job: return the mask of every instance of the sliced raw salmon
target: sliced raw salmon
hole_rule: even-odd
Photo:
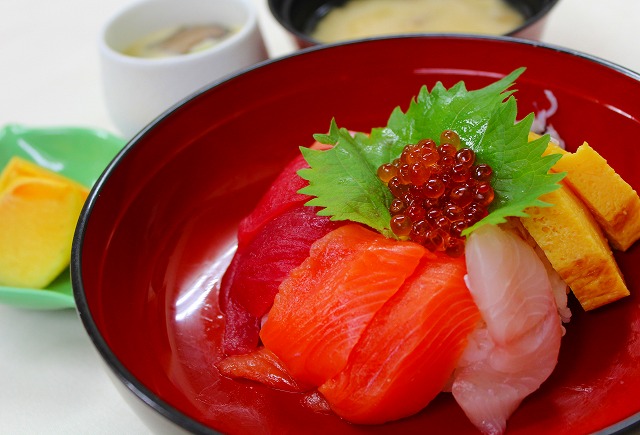
[[[464,282],[466,270],[464,258],[452,258],[445,255],[427,253],[415,272],[389,300],[375,314],[352,351],[345,367],[334,377],[318,388],[336,413],[351,422],[370,424],[386,422],[411,415],[423,409],[445,386],[467,344],[467,338],[481,320],[480,314]]]
[[[277,355],[294,378],[300,382],[319,386],[342,370],[352,349],[366,326],[377,311],[400,287],[407,277],[411,275],[425,253],[426,249],[416,243],[394,241],[357,224],[347,224],[333,231],[313,244],[308,258],[283,281],[260,334],[263,344]]]
[[[250,353],[241,355],[233,355],[225,358],[215,365],[222,374],[231,378],[240,378],[252,380],[277,389],[296,392],[305,391],[311,387],[299,384],[288,372],[282,363],[276,355],[264,346]]]

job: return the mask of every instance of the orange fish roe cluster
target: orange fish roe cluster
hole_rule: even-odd
[[[444,130],[440,136],[440,147],[431,139],[424,139],[415,144],[407,145],[399,158],[378,168],[378,177],[387,184],[394,198],[390,206],[392,231],[401,238],[407,238],[422,245],[433,251],[444,251],[451,256],[461,256],[464,251],[464,238],[461,234],[463,230],[473,225],[488,214],[488,208],[494,198],[494,191],[490,183],[492,168],[485,164],[475,164],[475,154],[473,150],[461,146],[458,134],[451,130]]]

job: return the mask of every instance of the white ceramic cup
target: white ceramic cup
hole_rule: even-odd
[[[173,105],[204,86],[233,72],[266,59],[268,55],[258,25],[257,13],[251,0],[144,0],[133,4],[119,12],[106,23],[99,41],[103,90],[108,113],[116,127],[128,139]],[[218,24],[240,29],[213,47],[195,53],[159,58],[143,58],[126,55],[121,53],[135,41],[157,31],[182,25],[193,25],[198,24]]]

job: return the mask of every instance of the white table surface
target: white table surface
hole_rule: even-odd
[[[150,432],[128,407],[108,378],[103,365],[74,310],[45,312],[22,310],[0,305],[0,434],[144,434]],[[29,126],[79,126],[103,128],[118,133],[106,114],[101,95],[96,40],[106,18],[132,0],[0,0],[0,124],[17,123]],[[640,72],[640,0],[561,0],[550,16],[543,41],[591,54]],[[294,51],[293,42],[269,15],[265,0],[253,0],[259,9],[261,27],[270,55],[276,57]]]

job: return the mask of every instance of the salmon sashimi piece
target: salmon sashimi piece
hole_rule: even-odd
[[[239,248],[223,277],[219,297],[221,310],[225,316],[225,329],[223,337],[223,350],[227,355],[247,353],[255,349],[259,343],[259,333],[262,317],[268,312],[272,305],[280,284],[289,274],[292,269],[300,265],[309,255],[311,244],[342,224],[341,222],[332,222],[327,216],[317,216],[318,208],[299,205],[282,213],[263,226],[249,243]]]
[[[309,389],[309,386],[300,385],[288,372],[282,363],[276,355],[265,347],[261,347],[247,354],[228,356],[217,363],[216,366],[221,373],[228,377],[237,379],[240,378],[247,379],[261,383],[275,389],[294,392],[301,392]]]
[[[455,399],[472,422],[485,434],[502,434],[506,428],[506,421],[526,396],[537,390],[552,372],[557,362],[563,329],[551,283],[544,265],[531,246],[514,234],[491,225],[486,225],[473,232],[468,238],[465,248],[468,287],[482,315],[485,325],[475,331],[454,375],[451,389]]]
[[[426,406],[443,388],[452,374],[467,344],[467,337],[477,326],[481,319],[480,314],[464,282],[466,270],[464,257],[454,258],[441,254],[426,254],[414,273],[374,316],[350,354],[347,364],[341,372],[319,388],[334,412],[352,423],[378,424],[415,414]]]
[[[412,274],[426,250],[418,244],[393,240],[356,224],[346,224],[326,235],[311,246],[310,256],[283,281],[260,334],[263,344],[277,355],[295,379],[305,384],[319,386],[342,370],[352,349],[365,327],[377,311],[400,287],[407,277]]]

